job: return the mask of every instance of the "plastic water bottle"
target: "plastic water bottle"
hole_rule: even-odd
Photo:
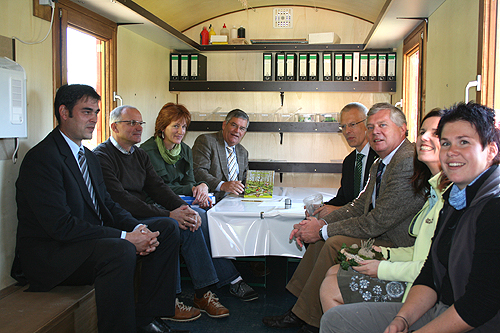
[[[220,31],[220,35],[224,35],[227,36],[227,42],[229,43],[230,38],[229,35],[229,30],[227,29],[225,24],[224,24],[222,29]]]

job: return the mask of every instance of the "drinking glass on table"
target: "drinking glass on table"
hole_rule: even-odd
[[[313,212],[323,205],[323,198],[322,194],[318,193],[309,196],[303,199],[303,202],[306,208],[306,210],[309,215],[309,216],[313,216]],[[318,214],[313,217],[317,217]]]

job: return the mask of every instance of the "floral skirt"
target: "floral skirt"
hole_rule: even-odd
[[[337,275],[338,284],[345,304],[363,302],[401,302],[406,288],[406,282],[380,280],[357,272],[350,267],[347,271],[340,268]]]

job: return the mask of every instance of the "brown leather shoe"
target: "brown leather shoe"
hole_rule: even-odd
[[[194,301],[194,306],[198,308],[202,311],[207,313],[207,315],[213,318],[220,318],[229,316],[229,310],[222,305],[218,300],[215,294],[209,291],[203,296],[203,298],[198,299],[195,294]]]
[[[189,306],[187,306],[176,298],[175,315],[172,317],[166,317],[162,318],[162,319],[180,322],[187,322],[192,321],[198,319],[201,315],[201,313],[199,309]]]

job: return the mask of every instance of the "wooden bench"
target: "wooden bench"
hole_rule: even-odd
[[[55,288],[49,292],[23,292],[28,287],[21,287],[12,285],[0,291],[0,333],[10,333],[14,332],[19,333],[45,332],[62,333],[80,333],[97,332],[97,318],[94,291],[93,286],[60,286]]]

